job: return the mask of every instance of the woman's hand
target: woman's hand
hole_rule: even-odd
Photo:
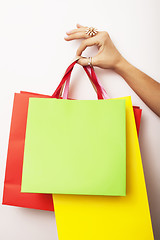
[[[64,39],[68,41],[78,39],[84,39],[81,44],[77,51],[77,56],[81,56],[82,53],[87,47],[95,45],[98,47],[98,51],[97,55],[92,58],[92,65],[95,66],[106,69],[113,69],[117,73],[123,77],[123,78],[128,84],[147,105],[160,117],[160,83],[156,81],[135,67],[126,60],[122,56],[116,48],[113,43],[108,33],[104,31],[98,32],[95,36],[91,37],[86,34],[87,27],[82,26],[77,23],[77,28],[67,33],[68,36]],[[77,62],[83,66],[88,65],[88,59],[81,57]]]
[[[104,31],[99,31],[96,35],[92,37],[88,36],[85,32],[88,28],[78,24],[77,25],[77,29],[74,29],[66,33],[69,36],[65,37],[65,41],[69,41],[77,39],[84,39],[81,44],[77,51],[76,55],[80,57],[82,53],[87,47],[91,46],[96,45],[98,49],[98,52],[96,56],[92,57],[92,65],[95,66],[106,69],[112,69],[114,70],[119,63],[123,58],[119,52],[114,45],[108,33]],[[89,65],[88,64],[88,59],[83,57],[79,59],[78,63],[83,66]]]

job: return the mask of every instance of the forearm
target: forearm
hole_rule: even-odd
[[[121,75],[128,84],[145,103],[160,117],[160,84],[133,66],[124,59],[114,45],[109,35],[106,31],[99,31],[93,38],[89,37],[86,33],[87,27],[77,24],[77,28],[67,33],[68,36],[64,39],[68,41],[76,39],[84,39],[81,44],[77,50],[76,55],[81,56],[82,52],[88,47],[95,45],[98,47],[98,52],[96,56],[92,57],[92,62],[93,66],[96,66],[105,69],[112,69],[116,72]],[[77,62],[83,66],[88,66],[88,59],[82,57]]]
[[[114,70],[120,75],[121,75],[126,82],[146,104],[153,111],[160,117],[160,83],[157,82],[153,79],[138,69],[129,63],[122,57],[121,61],[118,62]]]

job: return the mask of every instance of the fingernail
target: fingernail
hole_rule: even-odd
[[[69,34],[73,31],[71,30],[70,30],[65,33]]]

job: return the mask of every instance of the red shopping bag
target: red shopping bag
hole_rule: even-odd
[[[142,109],[139,108],[141,107],[135,106],[133,108],[135,119],[137,131],[138,136],[139,135],[140,121],[141,119]]]
[[[43,95],[34,93],[24,92],[19,93],[15,93],[13,107],[11,124],[9,141],[6,168],[5,178],[4,185],[3,200],[2,204],[22,207],[38,209],[45,210],[54,211],[53,203],[52,199],[52,195],[48,194],[21,193],[21,183],[23,163],[23,155],[24,151],[25,137],[27,117],[29,99],[30,97],[47,98],[51,98],[51,96]],[[139,130],[141,114],[141,109],[137,107],[135,109],[133,106],[137,126]],[[89,71],[88,74],[89,76]]]
[[[3,200],[2,204],[9,205],[38,209],[45,210],[54,211],[52,196],[48,194],[38,194],[30,193],[32,194],[25,193],[21,193],[21,180],[22,176],[23,158],[25,138],[26,125],[29,99],[29,97],[50,97],[48,96],[40,95],[29,93],[25,94],[21,93],[16,93],[14,97],[12,116],[9,141],[7,160],[6,165],[6,169],[4,185]]]

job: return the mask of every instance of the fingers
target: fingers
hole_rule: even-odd
[[[82,53],[87,47],[95,45],[98,45],[97,41],[97,37],[96,36],[92,37],[86,34],[86,29],[87,31],[88,27],[83,26],[79,24],[76,24],[77,28],[70,31],[66,32],[67,36],[64,38],[67,42],[68,41],[76,39],[84,39],[81,44],[77,51],[76,55],[79,56],[81,56]],[[89,60],[90,59],[81,57],[78,61],[79,64],[83,66],[87,66],[89,64]],[[95,55],[94,59],[92,57],[92,65],[95,65],[96,67],[96,61],[93,60],[97,58],[96,57]]]
[[[83,65],[81,66],[86,66],[90,65],[90,59],[86,57],[82,57],[78,60],[78,64]],[[92,56],[92,60],[91,63],[92,61],[92,66],[97,66],[97,59],[96,61],[97,56],[93,57]]]
[[[76,54],[79,56],[81,56],[82,52],[88,47],[90,46],[97,45],[97,41],[96,38],[92,37],[94,38],[89,38],[85,40],[83,40],[80,46],[77,50]]]
[[[67,34],[68,35],[69,35],[80,32],[85,32],[86,30],[86,28],[84,27],[79,27],[81,28],[74,29],[66,32]]]
[[[85,31],[77,31],[73,30],[72,33],[67,33],[68,36],[66,37],[65,38],[66,41],[75,40],[76,39],[80,39],[89,38],[87,34],[86,35]]]
[[[76,25],[77,27],[78,28],[85,27],[79,24]]]
[[[85,66],[89,65],[89,59],[84,57],[82,57],[78,60],[78,64],[83,65],[81,66]],[[92,60],[93,62],[93,57]]]
[[[86,33],[87,27],[85,27],[79,24],[77,24],[77,29],[72,29],[74,30],[68,31],[66,32],[67,36],[64,38],[67,42],[68,41],[76,39],[88,38],[89,37]]]

